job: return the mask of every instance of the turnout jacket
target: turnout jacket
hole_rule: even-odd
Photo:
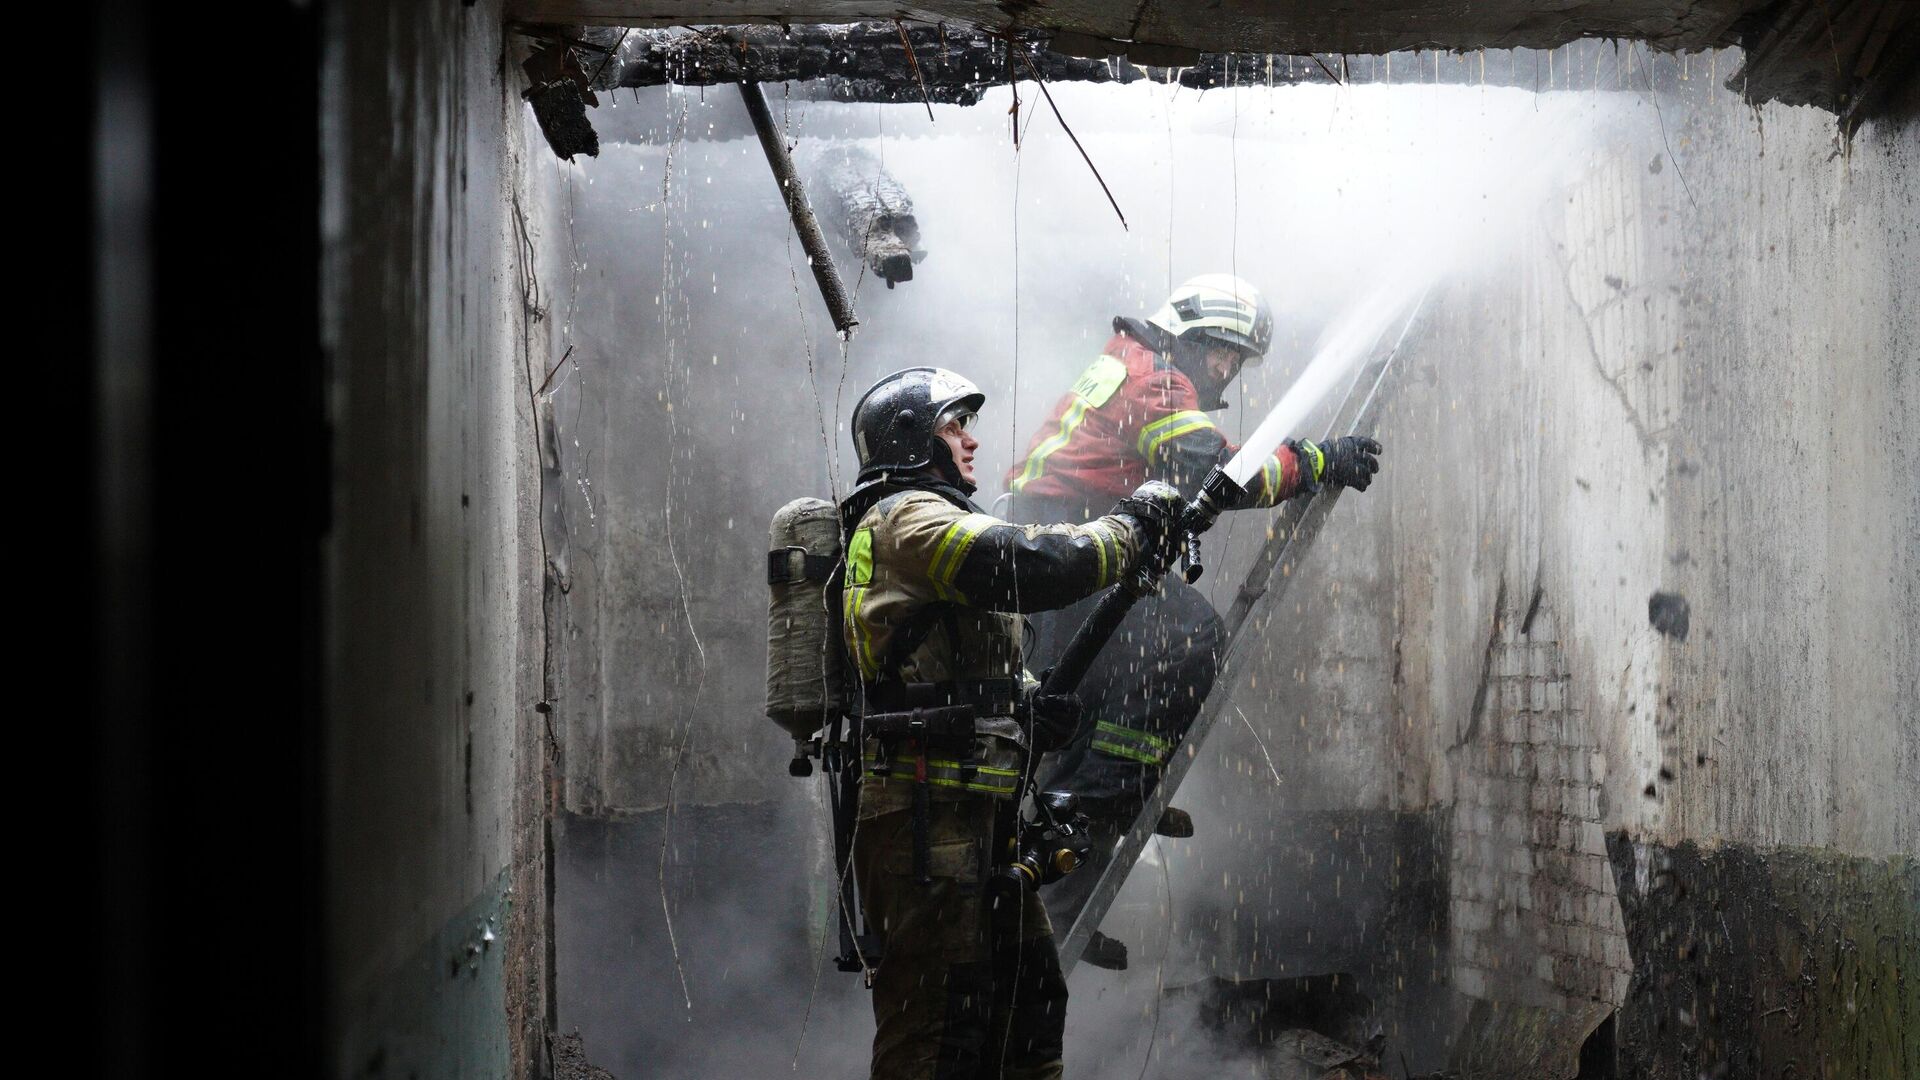
[[[1165,357],[1140,339],[1146,328],[1121,317],[1103,353],[1082,373],[1033,439],[1026,459],[1007,474],[1008,489],[1025,498],[1096,501],[1124,497],[1150,478],[1169,482],[1190,496],[1210,468],[1227,460],[1238,450],[1203,410],[1195,385]],[[1301,464],[1292,449],[1282,445],[1249,482],[1247,507],[1271,507],[1301,491]]]
[[[984,513],[953,488],[907,488],[887,493],[857,517],[848,537],[842,613],[846,646],[870,695],[884,683],[968,684],[1006,679],[1019,689],[1032,684],[1023,667],[1024,613],[1064,607],[1119,581],[1132,564],[1137,544],[1134,521],[1127,515],[1109,515],[1084,524],[1016,525]],[[929,753],[928,776],[934,799],[1014,796],[1026,755],[1025,734],[1009,709],[984,711],[977,721],[971,769],[954,752]],[[861,798],[862,819],[907,807],[914,780],[915,756],[898,747],[891,777],[871,775],[883,748],[872,738],[865,748],[870,773]]]

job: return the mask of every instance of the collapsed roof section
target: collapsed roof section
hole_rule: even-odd
[[[1638,41],[1666,52],[1740,46],[1749,61],[1728,83],[1753,101],[1816,105],[1838,114],[1849,128],[1875,113],[1920,65],[1920,5],[1907,0],[1607,0],[1570,4],[1553,0],[1491,0],[1466,6],[1453,0],[1387,0],[1358,5],[1328,5],[1309,0],[1031,0],[936,0],[919,7],[878,10],[847,0],[778,0],[750,7],[733,0],[694,0],[665,6],[658,0],[516,0],[509,16],[523,25],[630,27],[616,66],[601,75],[603,85],[638,86],[668,82],[731,81],[746,77],[837,80],[832,96],[846,100],[917,101],[923,78],[931,100],[960,102],[977,98],[980,87],[1007,80],[1007,60],[993,60],[993,45],[1011,39],[1026,44],[1045,79],[1127,81],[1129,72],[1158,68],[1210,71],[1263,72],[1276,61],[1339,71],[1333,59],[1415,52],[1557,48],[1582,39]],[[698,32],[644,29],[727,23]],[[622,31],[595,34],[602,53]]]

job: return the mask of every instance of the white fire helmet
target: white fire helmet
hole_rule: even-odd
[[[1195,277],[1183,283],[1172,292],[1164,306],[1148,318],[1147,322],[1178,338],[1194,335],[1217,343],[1236,346],[1245,352],[1247,365],[1258,365],[1270,346],[1273,332],[1273,318],[1270,305],[1255,287],[1241,278],[1228,274],[1209,274]]]

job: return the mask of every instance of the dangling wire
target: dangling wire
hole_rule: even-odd
[[[934,115],[925,80],[913,46],[909,38],[903,20],[896,18],[895,23],[902,45],[905,51],[920,92],[930,123],[934,122]]]
[[[666,931],[690,1024],[693,1020],[689,985],[678,946],[666,881],[677,803],[677,777],[695,726],[691,721],[705,687],[706,655],[691,613],[687,579],[675,545],[672,509],[678,450],[678,424],[673,412],[672,390],[676,355],[668,296],[672,272],[672,193],[673,158],[683,138],[686,124],[685,94],[676,94],[680,105],[678,117],[669,116],[670,139],[662,185],[662,263],[660,305],[665,359],[663,392],[669,424],[669,450],[663,509],[668,555],[677,580],[682,610],[690,636],[698,655],[700,676],[684,729],[675,743],[669,772],[666,812],[657,867],[657,882]]]
[[[1045,82],[1029,56],[1022,52],[1021,58],[1034,78],[1053,114],[1092,173],[1119,219],[1124,231],[1129,229],[1126,219],[1110,189],[1085,149],[1064,119]]]

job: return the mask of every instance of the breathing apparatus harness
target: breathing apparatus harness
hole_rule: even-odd
[[[884,936],[855,922],[859,894],[851,869],[861,787],[867,776],[886,781],[905,769],[911,785],[912,875],[922,886],[932,881],[930,844],[931,788],[937,766],[943,779],[972,785],[984,764],[975,755],[982,733],[1008,738],[1027,750],[1018,780],[998,802],[987,891],[996,913],[1016,912],[1019,893],[1056,880],[1085,862],[1091,852],[1087,823],[1071,793],[1036,791],[1035,693],[1013,676],[910,683],[899,677],[904,664],[936,629],[958,647],[960,607],[947,601],[928,604],[894,635],[882,665],[883,678],[871,683],[861,681],[845,653],[839,623],[847,537],[865,514],[880,502],[914,491],[930,491],[966,509],[975,509],[964,491],[946,482],[935,461],[906,475],[882,474],[862,484],[838,507],[819,499],[796,500],[776,514],[769,538],[768,579],[770,590],[768,716],[787,729],[796,744],[789,774],[810,777],[818,760],[828,785],[839,908],[839,970],[864,973],[869,988],[885,948]],[[879,752],[868,761],[869,743]]]
[[[959,607],[951,602],[937,601],[923,606],[893,637],[882,665],[883,679],[863,685],[856,746],[872,739],[878,746],[876,760],[863,774],[885,780],[893,776],[900,761],[911,762],[912,873],[917,884],[931,884],[929,839],[930,795],[929,754],[951,757],[959,783],[972,784],[983,764],[973,755],[982,733],[1012,738],[1012,731],[982,731],[982,718],[1012,717],[1025,755],[1020,775],[996,825],[994,849],[1007,851],[1007,861],[994,869],[988,879],[996,911],[1010,912],[1021,888],[1032,889],[1059,879],[1086,861],[1089,854],[1088,826],[1071,792],[1039,792],[1034,778],[1041,750],[1035,739],[1037,692],[1012,677],[909,683],[898,677],[906,662],[937,628],[944,632],[951,647],[960,647]],[[842,524],[848,532],[874,507],[914,489],[935,492],[962,509],[978,511],[964,491],[924,474],[857,488],[842,507]],[[1031,820],[1020,811],[1030,797],[1034,808]]]

